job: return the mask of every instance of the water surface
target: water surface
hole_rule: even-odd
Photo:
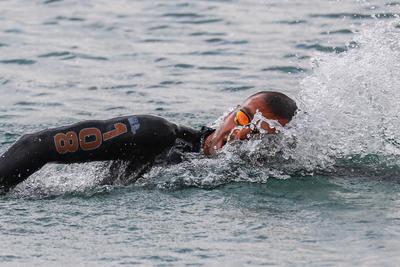
[[[278,90],[297,99],[301,112],[280,138],[268,138],[228,147],[213,159],[191,154],[189,162],[155,169],[130,186],[103,187],[96,185],[107,169],[102,163],[47,166],[9,194],[0,197],[0,261],[2,265],[64,265],[115,266],[119,265],[196,266],[209,265],[250,266],[269,265],[334,266],[341,265],[396,266],[400,247],[399,142],[399,79],[400,35],[398,23],[399,3],[392,1],[263,1],[247,0],[225,1],[73,1],[51,0],[33,1],[0,1],[0,153],[4,152],[22,134],[87,119],[104,119],[119,115],[151,113],[197,128],[212,123],[225,112],[251,94],[261,90]]]

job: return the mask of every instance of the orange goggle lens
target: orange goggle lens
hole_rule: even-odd
[[[237,125],[244,126],[250,124],[250,119],[248,115],[243,111],[242,110],[238,110],[235,115],[235,116],[234,120]]]

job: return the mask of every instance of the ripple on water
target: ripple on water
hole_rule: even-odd
[[[109,59],[105,57],[100,56],[96,56],[85,54],[79,54],[75,53],[74,56],[76,56],[71,58],[73,58],[77,57],[76,58],[92,60],[104,61],[108,61]]]
[[[160,26],[156,26],[148,28],[149,31],[153,31],[160,30],[168,29],[170,27],[167,25],[158,25]]]
[[[143,97],[147,96],[147,94],[142,92],[138,92],[133,90],[129,90],[125,92],[125,94],[130,95],[137,95]]]
[[[222,48],[218,48],[220,49],[201,51],[194,51],[187,54],[193,56],[240,56],[244,54],[244,53],[236,51],[232,51],[231,49]]]
[[[352,30],[348,29],[339,29],[341,30],[327,31],[321,32],[322,35],[340,34],[353,34],[354,32]]]
[[[225,50],[221,49],[216,49],[218,50],[214,50],[202,51],[203,52],[197,51],[190,53],[192,55],[209,56],[219,55],[223,55],[225,52]]]
[[[3,32],[8,33],[22,33],[24,32],[20,29],[14,28],[10,28],[12,29],[7,29]]]
[[[0,255],[0,262],[8,262],[13,261],[18,259],[22,259],[23,258],[18,256],[12,255]]]
[[[296,48],[304,49],[309,50],[314,50],[322,52],[330,53],[334,52],[335,53],[340,53],[344,52],[348,50],[348,48],[340,46],[327,46],[316,43],[314,44],[300,44],[296,45]]]
[[[297,19],[295,20],[284,20],[278,21],[275,23],[280,24],[294,25],[297,24],[303,24],[307,23],[307,20]]]
[[[55,17],[55,20],[64,21],[66,21],[81,22],[86,20],[84,18],[76,17],[70,17],[62,16],[59,16]]]
[[[14,142],[20,135],[15,133],[7,132],[2,132],[2,131],[0,132],[4,137],[4,138],[0,143],[2,145],[10,144]],[[17,117],[16,115],[2,115],[1,117],[0,115],[0,119],[10,119]],[[4,126],[3,122],[1,125],[2,126]]]
[[[179,23],[186,24],[209,24],[214,23],[221,22],[224,20],[222,19],[205,19],[201,20],[188,20],[182,21]]]
[[[210,43],[223,44],[227,44],[240,45],[250,43],[246,40],[235,40],[233,41],[220,38],[209,38],[211,39],[206,39],[205,42]]]
[[[188,35],[192,36],[225,36],[226,34],[222,32],[194,32]]]
[[[171,39],[152,38],[147,38],[142,40],[139,42],[146,43],[170,43],[175,41]]]
[[[162,85],[176,85],[184,83],[180,81],[165,80],[167,81],[163,81],[158,84]]]
[[[184,24],[206,24],[215,23],[223,21],[223,19],[219,18],[211,18],[201,14],[193,12],[170,12],[160,15],[163,17],[171,18],[176,19],[176,22]]]
[[[65,51],[61,51],[59,52],[52,52],[40,55],[38,57],[46,58],[47,57],[56,57],[67,56],[71,55],[71,52]]]
[[[206,39],[205,42],[210,43],[220,43],[225,42],[227,41],[221,38],[209,38],[211,39]]]
[[[240,68],[234,67],[222,66],[218,66],[208,67],[202,66],[204,67],[200,67],[197,69],[204,70],[218,71],[229,70],[240,70]]]
[[[106,111],[119,110],[126,110],[126,107],[120,106],[111,106],[113,107],[109,107],[105,108]]]
[[[222,91],[228,91],[232,92],[241,91],[249,90],[255,87],[256,86],[249,86],[243,85],[245,86],[233,86],[224,88]]]
[[[61,106],[64,104],[57,102],[34,102],[24,101],[20,101],[13,104],[16,106],[22,106],[26,107],[33,106],[41,106],[52,107]]]
[[[291,54],[287,54],[282,57],[287,58],[295,58],[301,60],[305,59],[309,59],[311,57],[307,55],[300,55],[296,53],[297,54],[289,53]]]
[[[177,68],[190,69],[195,67],[195,66],[190,64],[186,64],[180,63],[182,64],[175,64],[174,67]]]
[[[35,97],[41,97],[51,95],[51,94],[46,92],[42,92],[40,93],[36,93],[31,96]]]
[[[64,0],[47,0],[42,3],[44,4],[49,4],[57,2],[61,2]]]
[[[8,64],[25,65],[31,65],[36,63],[36,61],[35,60],[23,59],[11,59],[7,60],[0,60],[0,64]]]
[[[0,78],[0,85],[5,85],[11,81],[7,79]]]
[[[307,69],[301,68],[302,67],[290,66],[272,66],[274,67],[263,68],[262,71],[266,71],[279,72],[291,74],[292,73],[302,73],[307,72]]]
[[[330,13],[328,14],[314,14],[308,15],[312,18],[318,18],[339,19],[345,19],[343,18],[356,20],[359,19],[371,19],[376,18],[383,19],[398,18],[400,14],[394,13],[381,13],[371,14],[351,13]]]
[[[164,57],[159,57],[161,58],[157,58],[153,61],[157,63],[158,62],[164,61],[168,59]]]
[[[161,16],[165,17],[169,17],[184,18],[204,18],[204,15],[201,15],[197,13],[193,13],[187,12],[189,13],[166,13]]]
[[[41,58],[50,58],[52,57],[61,58],[61,60],[69,60],[77,58],[82,59],[94,60],[101,61],[108,61],[109,59],[105,57],[101,56],[96,56],[87,54],[70,52],[68,51],[60,51],[58,52],[51,52],[44,54],[39,55],[38,57]]]
[[[137,84],[121,84],[123,85],[118,85],[112,86],[102,87],[102,89],[110,90],[119,89],[129,89],[133,88],[137,86]]]

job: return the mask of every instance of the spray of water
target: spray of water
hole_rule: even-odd
[[[215,156],[210,158],[196,154],[187,154],[188,160],[176,165],[155,167],[136,182],[134,186],[169,188],[193,187],[212,188],[231,182],[240,181],[264,183],[271,177],[286,179],[290,177],[320,175],[373,175],[379,177],[388,176],[396,178],[400,177],[400,32],[399,19],[388,22],[378,22],[374,27],[360,32],[355,38],[356,47],[340,54],[321,54],[312,59],[313,73],[300,82],[301,90],[296,100],[299,107],[298,113],[290,123],[283,128],[276,122],[267,120],[258,112],[254,117],[253,122],[261,132],[260,121],[266,121],[280,131],[277,135],[260,134],[244,142],[232,142],[227,145]],[[47,166],[26,183],[15,190],[16,195],[36,193],[39,189],[39,195],[60,194],[71,191],[81,191],[96,185],[102,178],[97,165],[93,167],[84,166],[87,170],[82,178],[81,167],[66,167]],[[229,112],[213,123],[216,127]],[[62,168],[62,172],[55,169]],[[75,173],[74,168],[79,168]]]
[[[202,158],[194,157],[190,160],[177,166],[156,168],[142,179],[142,185],[153,185],[164,188],[186,186],[214,187],[231,181],[266,182],[269,177],[286,178],[297,176],[328,175],[371,175],[379,177],[389,176],[393,178],[400,177],[400,33],[399,19],[389,22],[378,22],[374,27],[360,32],[352,43],[358,44],[348,51],[340,54],[321,54],[312,59],[313,73],[300,82],[301,89],[297,100],[300,111],[291,122],[283,128],[276,122],[267,120],[258,112],[253,121],[262,133],[259,122],[266,121],[281,132],[277,135],[259,135],[245,142],[227,144],[215,158]],[[217,126],[224,116],[213,123]]]
[[[379,22],[371,29],[362,31],[355,39],[359,47],[338,55],[324,55],[313,59],[314,73],[302,81],[299,99],[299,104],[301,111],[288,129],[283,131],[285,139],[296,138],[296,149],[284,146],[283,153],[294,160],[306,170],[312,171],[334,167],[341,160],[350,160],[357,158],[375,157],[379,163],[388,164],[398,164],[397,159],[400,155],[400,80],[398,75],[400,70],[400,38],[399,20],[388,23]]]
[[[101,193],[110,189],[109,185],[101,187],[98,186],[108,173],[108,164],[98,163],[90,163],[86,164],[71,164],[67,165],[51,164],[47,165],[39,171],[32,175],[29,179],[18,185],[8,194],[9,197],[24,198],[43,198],[66,194],[72,192],[76,194],[90,195],[99,192]]]

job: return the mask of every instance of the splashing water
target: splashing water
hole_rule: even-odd
[[[284,129],[276,122],[264,118],[258,112],[252,121],[262,133],[260,122],[266,121],[281,133],[277,135],[259,135],[245,142],[234,142],[227,145],[213,158],[194,158],[177,166],[156,168],[146,175],[141,184],[154,185],[163,188],[186,186],[214,187],[231,181],[266,182],[269,177],[282,178],[319,174],[359,176],[364,175],[379,177],[400,177],[400,80],[397,76],[400,72],[400,34],[399,20],[388,22],[378,22],[373,28],[360,32],[352,43],[358,45],[348,51],[340,54],[321,54],[312,59],[313,74],[300,81],[301,90],[297,100],[300,111]],[[215,122],[213,126],[218,126],[228,112]]]
[[[378,177],[400,177],[400,109],[399,105],[400,93],[400,81],[398,77],[400,70],[400,19],[389,22],[378,22],[373,28],[360,32],[355,38],[356,47],[340,54],[321,54],[312,59],[313,74],[303,79],[300,84],[301,90],[297,99],[299,111],[290,123],[283,128],[278,122],[266,119],[260,113],[256,113],[252,122],[257,127],[261,134],[253,136],[250,140],[229,143],[216,155],[210,158],[197,154],[187,154],[188,160],[176,165],[155,167],[136,182],[133,186],[167,189],[173,189],[190,187],[213,188],[227,183],[243,181],[247,182],[264,183],[271,177],[283,179],[297,176],[322,175],[366,175]],[[61,167],[54,166],[46,167],[14,191],[15,196],[34,195],[44,196],[62,194],[68,192],[81,192],[97,186],[103,174],[100,164],[89,165],[85,164],[86,171],[84,177],[73,172],[67,175],[59,175],[78,167],[74,165]],[[276,135],[264,134],[260,125],[264,120],[280,132]],[[212,127],[217,127],[233,108],[215,121]]]
[[[338,159],[346,159],[374,157],[382,164],[399,164],[398,159],[400,155],[400,121],[399,117],[400,111],[400,80],[398,76],[400,69],[400,31],[398,27],[399,21],[395,20],[389,23],[379,22],[372,29],[363,31],[356,37],[355,41],[358,45],[358,49],[353,49],[339,55],[326,55],[313,59],[314,73],[302,81],[299,105],[301,111],[288,129],[284,131],[285,139],[296,138],[296,149],[291,149],[284,146],[283,153],[294,160],[301,166],[310,171],[327,169],[338,163]]]

